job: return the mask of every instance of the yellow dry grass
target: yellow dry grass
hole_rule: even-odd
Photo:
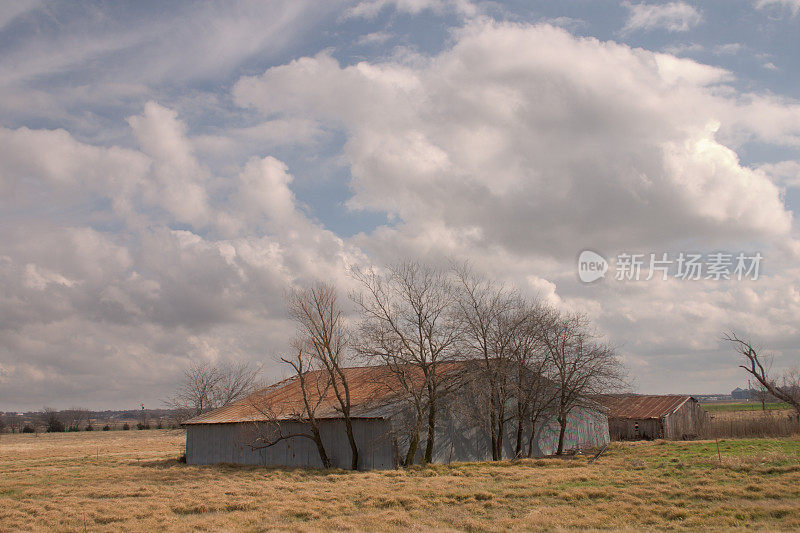
[[[714,442],[668,443],[664,441],[615,444],[593,465],[584,458],[527,460],[516,463],[467,463],[411,469],[407,471],[359,472],[268,469],[256,467],[190,466],[177,462],[184,439],[182,432],[169,430],[41,435],[3,435],[0,439],[0,530],[247,530],[394,529],[504,530],[511,529],[729,529],[733,528],[800,529],[800,438],[722,441],[720,464]]]

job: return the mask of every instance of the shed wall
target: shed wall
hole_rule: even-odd
[[[664,438],[675,440],[684,440],[694,438],[701,434],[701,430],[707,418],[707,414],[697,401],[693,399],[689,399],[674,412],[666,416],[664,420]]]
[[[194,424],[186,426],[187,436],[186,452],[188,464],[196,465],[226,463],[271,466],[308,467],[322,467],[316,446],[310,438],[296,437],[284,440],[268,448],[252,449],[249,445],[254,439],[257,429],[253,423],[230,423],[226,424]],[[391,439],[389,422],[381,419],[353,419],[354,435],[359,448],[360,469],[387,469],[395,467],[395,453]],[[334,467],[349,468],[351,463],[351,453],[343,420],[320,420],[320,431],[327,453]],[[283,432],[305,432],[308,428],[293,422],[282,422]]]
[[[660,418],[644,419],[631,419],[609,418],[609,429],[611,440],[623,440],[652,439],[663,438],[664,432],[662,422]],[[639,428],[637,436],[636,427],[637,422]]]
[[[609,418],[609,431],[612,440],[633,440],[637,438],[634,424],[639,423],[639,433],[638,438],[649,439],[663,438],[673,440],[682,440],[694,438],[701,434],[703,426],[708,418],[705,411],[696,400],[690,398],[674,411],[660,418],[640,419],[631,419]]]

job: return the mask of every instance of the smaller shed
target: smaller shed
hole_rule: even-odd
[[[608,416],[610,439],[618,440],[656,439],[685,440],[699,437],[708,415],[696,399],[687,395],[605,395],[600,401],[606,408]]]

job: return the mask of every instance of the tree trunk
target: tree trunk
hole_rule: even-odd
[[[432,462],[432,458],[434,445],[435,435],[436,409],[436,399],[434,394],[431,400],[428,415],[428,431],[425,454],[424,461],[426,464]]]
[[[410,441],[409,446],[404,463],[404,467],[408,467],[414,464],[414,462],[418,447],[419,443],[419,429],[415,428]]]
[[[517,426],[515,448],[515,458],[521,457],[523,443],[524,421],[523,415],[518,412],[517,421]]]
[[[317,447],[320,458],[324,468],[329,470],[331,467],[331,463],[329,458],[324,447],[318,427],[313,423],[312,428],[314,439],[313,439]]]
[[[345,420],[347,435],[351,449],[352,454],[351,467],[352,470],[358,470],[359,464],[359,454],[356,442],[355,441],[352,425],[352,421],[350,417],[348,412],[347,417],[346,415]]]
[[[497,431],[496,454],[495,454],[497,458],[494,460],[503,460],[503,450],[504,428],[505,410],[501,404],[498,409],[497,422]]]
[[[497,436],[496,423],[497,415],[496,411],[494,394],[492,393],[490,400],[490,434],[491,440],[492,460],[495,461],[499,460],[497,453],[498,448],[497,443],[498,438]]]
[[[558,446],[556,453],[559,456],[563,454],[563,447],[566,427],[567,419],[566,415],[559,415],[558,420],[560,427]]]
[[[533,451],[533,446],[535,439],[535,420],[531,420],[531,433],[528,440],[528,444],[527,457],[531,459]]]

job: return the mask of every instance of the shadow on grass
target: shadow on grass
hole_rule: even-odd
[[[150,460],[131,461],[127,464],[131,466],[137,466],[145,468],[155,468],[162,469],[186,466],[186,463],[179,460],[179,458],[166,458],[168,459]]]

